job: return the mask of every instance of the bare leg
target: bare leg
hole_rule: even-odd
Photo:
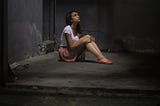
[[[80,39],[77,43],[76,41],[77,46],[78,44],[81,49],[83,43],[84,44],[85,44],[87,49],[94,55],[99,59],[106,59],[103,55],[101,51],[100,51],[98,47],[94,41],[91,41],[91,37],[88,35],[85,36],[81,38]],[[78,49],[77,51],[79,51]]]
[[[93,46],[94,46],[98,53],[99,51],[99,54],[103,54],[102,53],[95,42],[93,41],[91,42]]]
[[[98,52],[95,47],[94,47],[92,43],[87,43],[86,46],[89,51],[99,59],[105,58],[104,57],[102,54],[103,53]]]
[[[96,48],[97,52],[99,52],[99,54],[104,55],[102,53],[95,42],[94,41],[90,42],[92,43],[95,48]],[[108,60],[105,56],[103,59],[107,59]]]
[[[94,55],[97,57],[100,62],[99,63],[107,64],[111,64],[112,62],[105,58],[102,53],[99,49],[97,45],[96,45],[94,41],[91,41],[90,37],[88,36],[81,38],[78,43],[78,45],[80,45],[85,44],[86,48]]]

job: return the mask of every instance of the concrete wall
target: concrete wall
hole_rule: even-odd
[[[38,54],[38,45],[42,40],[42,15],[43,9],[42,5],[43,5],[42,0],[8,0],[8,57],[10,62],[12,62],[20,60],[34,56]]]
[[[93,34],[96,38],[98,44],[101,49],[108,49],[108,48],[113,51],[128,51],[149,52],[156,52],[160,50],[159,35],[158,26],[160,22],[159,23],[160,16],[159,18],[160,10],[160,9],[156,0],[144,1],[146,0],[94,0],[90,2],[83,0],[73,0],[67,1],[61,0],[57,0],[56,15],[56,35],[57,41],[59,41],[60,35],[65,25],[65,15],[69,10],[76,9],[78,10],[81,17],[81,23],[82,27],[85,31],[85,33]]]
[[[159,33],[158,29],[160,16],[160,8],[156,0],[149,1],[139,0],[94,0],[90,1],[82,0],[71,0],[67,1],[63,0],[57,0],[55,25],[51,25],[55,27],[55,35],[56,41],[59,45],[60,37],[61,33],[65,25],[65,14],[69,11],[76,8],[79,12],[81,19],[81,24],[85,34],[90,34],[94,35],[97,40],[97,43],[100,49],[109,49],[112,51],[119,51],[123,50],[130,51],[155,52],[160,51]],[[43,27],[42,29],[44,13],[43,8],[43,0],[8,0],[8,55],[9,61],[15,61],[24,59],[33,56],[38,55],[39,50],[38,49],[38,44],[41,43],[43,36],[42,38]]]
[[[158,5],[157,0],[147,0],[149,1],[143,0],[114,0],[113,11],[113,32],[110,44],[112,44],[111,47],[113,49],[122,49],[132,51],[151,52],[155,52],[160,51],[160,45],[159,38],[160,40],[158,25],[159,27],[160,21],[159,23],[160,15],[160,9]]]
[[[9,74],[11,71],[11,70],[9,71],[8,57],[7,50],[7,33],[8,35],[7,27],[7,20],[8,22],[7,17],[7,1],[5,0],[1,0],[0,3],[0,15],[1,13],[0,22],[0,52],[1,50],[0,55],[0,65],[1,63],[0,69],[1,67],[0,72],[0,87],[3,86],[5,86],[5,81],[6,83],[9,79]]]
[[[2,84],[3,85],[4,84],[4,80],[3,76],[4,72],[3,71],[3,66],[2,68],[3,64],[2,66],[3,62],[3,58],[2,54],[4,53],[0,52],[0,62],[1,66],[0,69],[1,67],[0,74],[0,88]],[[0,18],[0,43],[1,41],[0,46],[0,51],[4,50],[2,49],[3,47],[3,42],[2,44],[3,39],[2,41],[3,37],[3,23],[2,25],[3,21],[3,17],[1,17]],[[3,0],[1,0],[0,3],[0,12],[1,16],[3,16],[3,7],[4,9],[3,4]]]

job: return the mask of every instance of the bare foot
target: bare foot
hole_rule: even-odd
[[[101,58],[103,59],[98,59],[98,63],[103,64],[112,64],[112,61],[106,58]]]

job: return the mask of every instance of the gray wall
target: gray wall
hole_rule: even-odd
[[[42,40],[42,15],[43,9],[42,5],[43,5],[42,0],[8,0],[8,54],[9,62],[12,62],[20,60],[31,57],[37,55],[38,55],[38,45]]]
[[[131,51],[151,52],[155,52],[160,51],[160,45],[159,38],[160,40],[158,25],[159,27],[160,21],[159,22],[160,16],[160,8],[159,8],[157,0],[114,0],[113,11],[113,32],[110,44],[112,44],[111,47],[112,49],[116,48],[119,49],[123,49]]]
[[[65,25],[65,16],[66,12],[75,8],[79,11],[81,18],[81,23],[82,27],[85,31],[85,33],[93,34],[97,39],[98,46],[102,49],[108,49],[108,48],[113,51],[128,51],[149,52],[159,52],[160,50],[160,44],[159,40],[160,38],[158,35],[159,33],[158,28],[160,16],[160,9],[158,5],[157,0],[152,0],[148,1],[142,0],[94,0],[89,2],[85,0],[73,0],[67,1],[61,0],[57,0],[56,15],[56,35],[57,41],[59,41],[60,35]]]
[[[67,1],[63,0],[57,0],[55,25],[51,25],[55,27],[55,38],[57,43],[59,44],[61,31],[62,31],[65,25],[65,14],[69,11],[76,8],[79,12],[81,19],[81,24],[85,34],[90,34],[94,35],[97,40],[97,43],[100,48],[105,50],[109,49],[112,51],[129,51],[152,52],[156,52],[160,51],[160,44],[159,40],[160,38],[158,29],[160,16],[160,8],[158,5],[157,0],[143,1],[145,0],[94,0],[90,1],[82,0],[71,0]],[[10,62],[20,60],[34,56],[38,55],[39,49],[38,51],[38,46],[42,41],[43,23],[43,18],[45,17],[43,11],[43,0],[8,0],[8,57]]]

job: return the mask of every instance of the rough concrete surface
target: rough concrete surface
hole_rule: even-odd
[[[76,62],[70,63],[57,61],[59,60],[57,52],[53,52],[46,55],[43,55],[31,58],[23,61],[17,62],[18,64],[22,65],[29,64],[27,65],[29,66],[22,70],[18,70],[18,69],[14,72],[18,79],[14,82],[7,84],[10,85],[40,86],[57,87],[74,87],[91,88],[95,88],[118,89],[125,89],[148,90],[160,90],[159,77],[160,74],[159,69],[159,64],[160,66],[159,59],[159,55],[146,54],[132,53],[103,53],[106,57],[113,61],[112,65],[99,64],[96,62],[96,58],[91,54],[90,53],[86,53],[86,61],[84,62]]]
[[[159,106],[160,102],[160,87],[159,78],[160,74],[159,69],[159,59],[160,59],[158,54],[151,54],[129,53],[102,53],[107,57],[113,61],[113,64],[111,65],[98,64],[95,57],[89,53],[86,54],[86,61],[82,62],[74,62],[70,63],[58,61],[58,52],[52,52],[45,55],[35,57],[12,64],[15,65],[14,70],[13,70],[17,78],[14,82],[7,83],[5,87],[0,90],[0,105],[11,106],[107,106]]]

